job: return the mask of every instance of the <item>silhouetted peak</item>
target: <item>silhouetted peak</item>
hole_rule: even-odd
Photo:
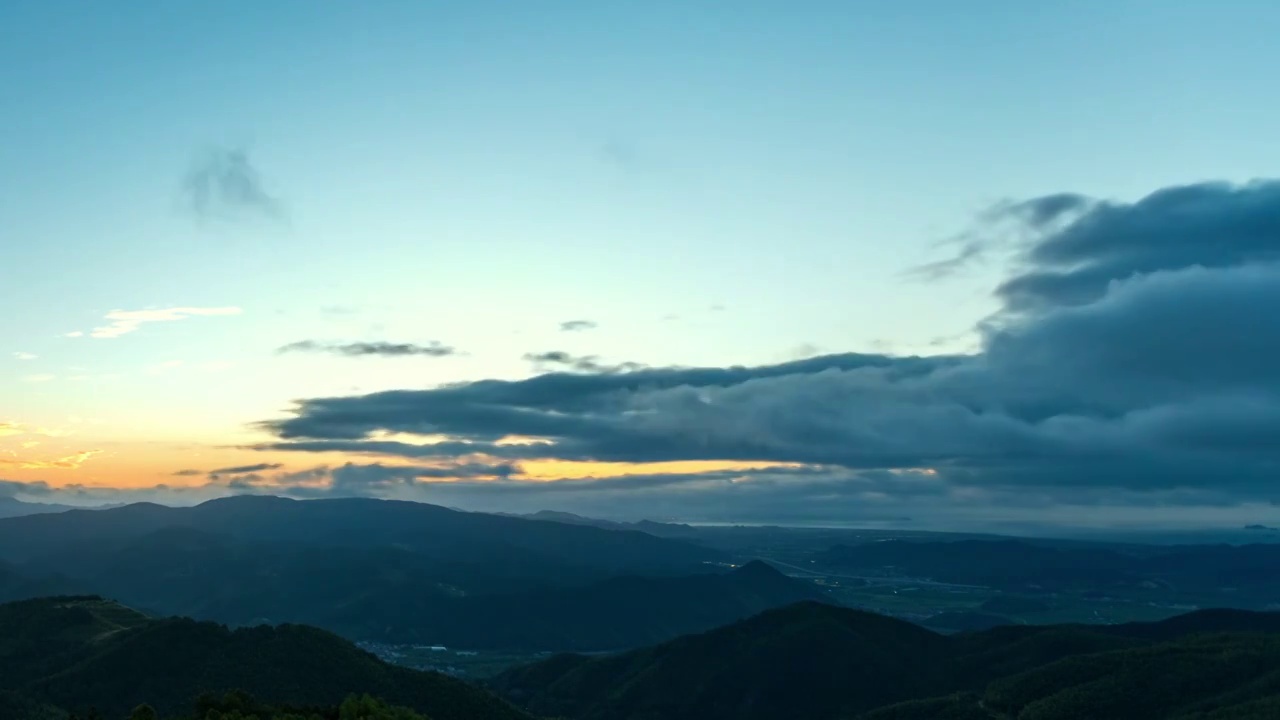
[[[297,502],[289,498],[271,495],[254,495],[244,494],[212,499],[199,504],[197,507],[262,507]]]
[[[161,513],[171,511],[175,508],[152,502],[136,502],[115,507],[111,509],[117,516],[122,515],[143,515]],[[93,512],[88,508],[79,510],[82,512]]]

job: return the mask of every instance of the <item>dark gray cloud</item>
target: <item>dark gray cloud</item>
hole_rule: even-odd
[[[670,484],[663,503],[733,502],[744,513],[757,505],[830,512],[859,502],[898,509],[912,503],[976,502],[1052,513],[1056,507],[1207,507],[1276,500],[1275,472],[1280,460],[1280,323],[1280,242],[1280,184],[1259,182],[1243,185],[1202,184],[1170,188],[1128,204],[1062,193],[1003,206],[989,220],[1013,225],[1025,245],[1010,277],[997,290],[1005,309],[981,327],[981,347],[975,354],[923,357],[840,353],[756,368],[647,368],[607,373],[596,360],[558,352],[533,355],[528,359],[579,372],[554,372],[519,381],[485,380],[436,388],[301,400],[292,416],[262,425],[278,437],[269,447],[306,452],[340,449],[390,457],[450,457],[453,452],[511,460],[539,458],[610,461],[725,460],[800,463],[823,468],[824,476],[775,474],[745,482]],[[378,441],[381,432],[447,436],[439,447]],[[538,446],[494,444],[506,435],[540,438]]]
[[[332,354],[349,357],[365,357],[369,356],[392,357],[424,356],[429,357],[445,357],[457,354],[456,348],[433,341],[425,345],[408,343],[371,342],[327,343],[310,340],[304,340],[279,347],[277,353],[304,352]]]
[[[1009,206],[1007,216],[1021,223],[1033,236],[1019,271],[996,290],[1011,310],[1026,310],[1061,305],[1083,305],[1100,299],[1112,284],[1142,275],[1193,267],[1228,268],[1280,259],[1280,181],[1259,181],[1248,184],[1206,183],[1163,188],[1134,203],[1090,200],[1074,195],[1052,195]],[[1064,225],[1058,223],[1064,216],[1071,220]]]
[[[560,330],[568,332],[589,330],[594,329],[599,326],[596,322],[588,320],[572,320],[560,322]]]
[[[215,147],[208,150],[195,159],[182,184],[183,199],[189,209],[200,219],[234,219],[248,217],[276,219],[282,218],[284,213],[282,203],[267,191],[263,179],[251,159],[247,150],[242,148]]]
[[[257,490],[263,487],[264,484],[268,482],[268,478],[260,473],[247,473],[249,474],[235,475],[230,477],[226,483],[228,488],[232,490],[241,491]],[[222,476],[215,475],[211,475],[210,480],[216,482],[222,480]]]
[[[48,483],[41,481],[32,481],[28,482],[12,480],[0,479],[0,498],[13,498],[18,496],[39,497],[45,497],[53,494],[54,490]]]
[[[283,464],[275,463],[260,463],[256,464],[228,467],[211,470],[208,474],[211,476],[230,475],[237,475],[251,473],[258,473],[269,470],[273,470],[281,468]]]
[[[564,351],[548,351],[536,353],[526,353],[522,359],[533,363],[540,369],[546,369],[552,367],[584,373],[593,373],[606,374],[632,372],[644,369],[645,365],[633,362],[609,363],[603,362],[595,355],[576,356]]]
[[[182,469],[172,473],[173,476],[182,477],[188,477],[204,475],[204,471],[193,469]]]

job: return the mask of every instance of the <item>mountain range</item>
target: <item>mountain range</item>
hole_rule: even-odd
[[[243,497],[179,509],[147,505],[0,520],[0,555],[14,561],[0,567],[0,600],[64,593],[96,593],[160,615],[178,614],[242,626],[265,622],[307,623],[356,639],[395,643],[438,643],[473,649],[602,651],[636,647],[725,624],[772,607],[825,595],[816,585],[788,578],[758,561],[726,573],[720,552],[632,531],[467,513],[411,503],[306,501]]]
[[[12,497],[0,496],[0,518],[16,517],[26,515],[63,512],[69,510],[78,509],[72,506],[52,503],[39,503],[22,501]]]
[[[780,720],[784,718],[959,719],[1017,718],[1021,720],[1118,720],[1276,717],[1255,713],[1280,709],[1280,614],[1243,611],[1200,611],[1161,622],[1098,626],[1015,626],[946,637],[897,619],[814,602],[805,602],[766,612],[738,623],[652,647],[602,658],[566,654],[505,672],[491,686],[536,714],[587,720]]]

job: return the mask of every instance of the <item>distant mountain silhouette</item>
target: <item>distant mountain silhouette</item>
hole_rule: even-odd
[[[497,513],[506,516],[592,526],[612,530],[636,530],[662,537],[687,537],[696,533],[696,528],[689,525],[642,520],[635,522],[622,522],[598,519],[560,511],[542,510],[531,514]]]
[[[321,544],[346,547],[397,546],[440,560],[486,562],[497,557],[605,570],[653,573],[687,572],[705,561],[724,559],[719,552],[635,531],[606,531],[598,528],[458,511],[421,503],[367,499],[293,500],[267,496],[240,496],[207,501],[194,507],[172,508],[146,502],[105,510],[75,510],[63,513],[35,515],[0,520],[0,560],[23,561],[88,544],[120,543],[169,527],[183,527],[223,534],[243,540]]]
[[[355,639],[399,643],[439,643],[470,649],[593,651],[633,648],[712,628],[778,606],[827,596],[817,585],[789,578],[758,561],[729,572],[702,559],[722,557],[718,552],[637,532],[453,511],[428,505],[375,501],[297,501],[258,497],[223,500],[185,509],[141,503],[112,510],[0,520],[0,552],[25,562],[0,568],[0,600],[70,592],[101,594],[157,614],[177,614],[242,626],[264,621],[306,623]]]
[[[368,692],[427,713],[434,720],[519,720],[524,714],[482,690],[446,676],[390,666],[332,634],[302,626],[259,627],[232,631],[218,625],[177,618],[152,619],[127,608],[95,597],[79,596],[41,599],[0,605],[0,689],[34,702],[82,711],[92,705],[109,717],[125,717],[138,703],[147,702],[164,714],[186,711],[199,693],[243,689],[265,701],[294,704],[335,704],[348,694]]]
[[[77,509],[72,506],[49,503],[27,502],[12,497],[0,496],[0,518],[4,518],[46,513],[54,513]]]
[[[820,587],[787,577],[759,562],[726,573],[710,571],[678,576],[627,575],[603,579],[557,563],[496,555],[488,562],[446,562],[399,547],[339,547],[242,541],[189,527],[168,527],[120,544],[77,546],[43,558],[39,566],[61,573],[57,579],[5,581],[5,568],[0,567],[0,597],[30,597],[54,591],[96,592],[156,613],[185,615],[239,625],[264,621],[309,623],[354,639],[401,643],[439,643],[471,649],[610,650],[641,646],[722,625],[769,608],[823,596]]]

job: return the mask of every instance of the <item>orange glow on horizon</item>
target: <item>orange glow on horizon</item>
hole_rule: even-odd
[[[773,468],[785,468],[800,467],[800,464],[762,461],[719,461],[709,460],[655,462],[651,463],[599,462],[548,460],[521,461],[523,479],[543,481],[565,478],[610,478],[633,475],[697,474],[724,471],[743,471]]]

